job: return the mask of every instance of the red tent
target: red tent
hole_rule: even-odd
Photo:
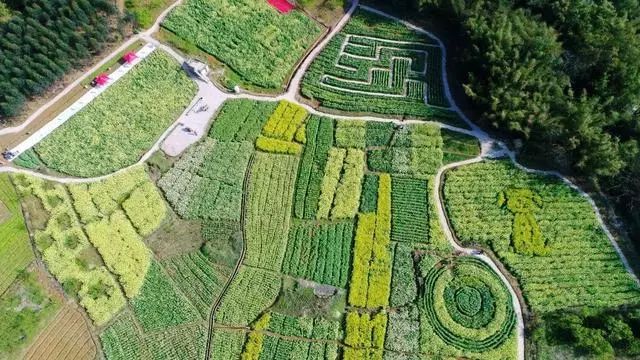
[[[124,62],[129,64],[133,62],[137,57],[137,55],[136,54],[132,52],[129,52],[125,54],[122,59]]]
[[[95,83],[100,86],[105,85],[109,80],[109,78],[107,74],[106,73],[102,73],[95,78]]]
[[[268,0],[268,2],[280,12],[283,13],[287,13],[296,7],[290,3],[286,0]]]

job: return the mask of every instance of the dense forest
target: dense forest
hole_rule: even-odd
[[[425,19],[444,19],[456,40],[449,52],[464,83],[464,89],[478,113],[480,122],[486,127],[522,140],[522,159],[542,161],[566,173],[575,174],[590,180],[616,202],[632,228],[631,234],[640,234],[640,24],[640,4],[635,0],[392,0],[395,10],[418,14]],[[640,236],[635,235],[635,243],[640,245]]]
[[[93,55],[101,50],[106,42],[111,41],[112,31],[116,24],[111,24],[116,10],[109,0],[4,0],[4,4],[0,3],[0,11],[5,13],[5,21],[0,23],[0,124],[20,112],[26,100],[43,93],[52,84],[72,68],[82,64]],[[6,15],[11,11],[11,16]]]

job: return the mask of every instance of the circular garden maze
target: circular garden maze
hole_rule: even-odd
[[[496,348],[503,344],[511,335],[516,322],[511,295],[499,277],[485,264],[480,260],[470,257],[460,257],[437,263],[426,273],[423,300],[424,310],[436,333],[445,343],[463,350],[481,352]]]

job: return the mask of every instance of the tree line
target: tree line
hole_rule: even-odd
[[[0,24],[0,124],[7,121],[7,118],[19,114],[25,102],[30,98],[43,93],[50,86],[72,68],[78,66],[102,49],[105,43],[112,40],[112,35],[115,24],[112,20],[116,10],[112,3],[107,0],[29,0],[25,1],[5,0],[6,5],[13,10],[13,16],[7,21]]]
[[[540,159],[553,167],[588,178],[619,204],[619,208],[634,228],[631,233],[640,234],[640,21],[640,6],[638,0],[391,0],[394,10],[415,14],[423,19],[444,19],[456,40],[449,53],[463,77],[464,89],[478,113],[481,124],[523,140],[521,156]],[[635,242],[640,245],[640,236],[636,235]]]

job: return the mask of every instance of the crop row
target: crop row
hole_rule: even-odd
[[[391,222],[391,177],[387,174],[382,174],[379,183],[377,213],[359,214],[354,244],[352,273],[350,281],[348,300],[351,305],[361,307],[375,307],[388,305],[392,271],[390,242]]]
[[[364,174],[364,169],[365,155],[363,151],[355,149],[348,149],[332,148],[329,152],[329,156],[326,165],[321,188],[321,194],[319,199],[317,217],[319,219],[327,219],[331,211],[331,219],[342,219],[355,217],[358,210],[362,178]]]
[[[217,140],[226,142],[233,141],[239,142],[246,141],[253,143],[260,134],[264,125],[276,108],[278,103],[243,99],[233,99],[225,101],[218,113],[210,131],[209,136]]]
[[[104,265],[88,263],[81,255],[85,252],[90,252],[92,248],[81,227],[77,216],[73,209],[72,201],[64,186],[59,184],[46,183],[42,180],[21,175],[15,178],[17,187],[21,194],[32,194],[40,200],[49,217],[45,229],[36,231],[34,238],[36,246],[41,253],[47,268],[71,295],[78,295],[80,303],[87,311],[92,320],[99,325],[106,323],[110,318],[124,306],[125,299],[116,281]]]
[[[128,298],[136,297],[144,281],[151,262],[151,255],[132,225],[123,212],[117,210],[108,218],[89,224],[86,228],[87,235],[102,257],[108,269],[116,275]]]
[[[337,120],[335,128],[335,146],[343,148],[351,148],[364,149],[366,145],[366,122],[359,120]]]
[[[187,106],[196,92],[196,87],[180,67],[169,55],[156,51],[64,124],[38,144],[35,149],[44,163],[52,169],[70,175],[85,177],[104,175],[133,164],[156,140]]]
[[[231,274],[230,269],[212,264],[200,251],[195,251],[165,260],[162,264],[174,281],[180,290],[185,294],[198,310],[201,316],[205,318],[209,313],[211,305],[222,289],[226,280]]]
[[[333,142],[333,120],[322,118],[312,115],[309,120],[306,126],[306,143],[300,164],[299,174],[297,180],[295,194],[294,215],[298,218],[311,219],[315,219],[323,178],[322,174],[325,168],[329,151]]]
[[[326,224],[318,225],[302,223],[294,223],[289,233],[289,237],[285,259],[283,263],[282,272],[293,276],[312,280],[324,284],[328,284],[343,288],[346,287],[350,263],[350,256],[353,234],[353,223],[350,221],[333,224]]]
[[[263,151],[274,153],[298,155],[302,150],[302,144],[306,142],[306,132],[304,122],[308,114],[304,108],[296,104],[285,101],[281,101],[278,105],[265,124],[262,130],[262,134],[256,139],[256,148]]]
[[[26,360],[32,360],[46,358],[65,358],[86,359],[95,358],[97,354],[97,350],[88,324],[85,320],[83,313],[77,309],[75,305],[66,304],[55,317],[30,345],[23,358]]]
[[[302,95],[320,102],[323,107],[356,112],[369,112],[401,116],[422,117],[438,116],[455,121],[455,115],[447,110],[430,106],[446,107],[450,105],[445,93],[442,77],[442,52],[434,39],[414,32],[400,23],[363,10],[354,14],[343,30],[331,40],[310,66],[303,80]],[[370,23],[376,23],[374,31]]]
[[[546,312],[576,306],[610,307],[638,302],[638,287],[625,269],[598,221],[591,204],[576,191],[555,178],[524,173],[509,163],[502,161],[487,161],[454,170],[447,174],[444,185],[444,198],[453,229],[460,240],[467,244],[478,243],[490,247],[520,282],[525,298],[534,311]],[[539,227],[545,250],[545,256],[529,256],[515,252],[512,244],[514,233],[513,225],[517,215],[507,207],[499,205],[500,194],[510,189],[528,189],[539,198],[540,209],[533,201],[532,218]]]
[[[152,261],[143,285],[140,290],[140,294],[131,301],[135,316],[145,332],[163,330],[173,326],[195,321],[200,319],[197,309],[188,301],[184,295],[177,290],[175,286],[160,265],[156,262]]]
[[[244,360],[250,360],[254,359],[256,360],[259,358],[262,351],[264,340],[265,335],[262,331],[268,328],[270,322],[271,314],[267,312],[258,319],[250,325],[253,331],[248,334],[246,343],[244,345],[244,349],[241,358]]]
[[[12,184],[8,175],[2,174],[0,177],[0,239],[4,239],[0,243],[0,263],[3,264],[0,274],[0,293],[2,293],[9,287],[20,271],[24,269],[33,259],[33,253],[30,246],[29,237],[20,206],[18,196]]]
[[[344,360],[366,359],[382,359],[383,350],[387,325],[387,315],[384,311],[371,315],[367,313],[360,314],[356,312],[352,311],[347,313],[346,320],[346,334],[345,343],[348,347],[344,350]]]
[[[247,251],[245,260],[246,264],[276,271],[280,271],[287,246],[287,237],[289,230],[293,201],[293,195],[298,165],[298,158],[287,155],[278,155],[258,152],[255,157],[248,186],[246,222],[246,245]]]
[[[339,340],[341,336],[341,323],[338,321],[330,320],[320,317],[313,318],[305,317],[295,317],[274,313],[270,323],[269,330],[282,335],[289,336],[297,336],[319,340]]]
[[[413,302],[417,296],[418,290],[415,275],[413,252],[414,247],[410,244],[402,243],[398,243],[395,248],[394,253],[394,257],[392,278],[390,300],[390,304],[395,307],[407,305]]]
[[[189,0],[171,12],[163,22],[162,26],[223,62],[245,82],[265,88],[281,88],[296,62],[321,32],[320,26],[300,11],[293,11],[283,16],[264,1],[252,0],[231,1],[227,0]]]
[[[516,321],[511,296],[505,286],[495,273],[480,260],[474,258],[462,257],[455,260],[453,266],[446,266],[438,264],[428,271],[424,280],[425,287],[424,298],[424,311],[436,334],[446,343],[461,349],[476,352],[481,352],[499,347],[510,337],[514,335],[513,331]]]
[[[281,277],[275,273],[265,270],[246,266],[242,266],[224,296],[215,317],[216,323],[231,325],[241,325],[245,326],[252,322],[266,309],[273,304],[280,291],[281,283]]]
[[[411,353],[415,354],[420,352],[420,313],[417,306],[410,305],[397,310],[388,314],[388,322],[385,343],[385,349],[402,353]],[[424,339],[427,341],[433,340],[431,339]],[[425,318],[423,321],[427,321]]]
[[[187,219],[207,219],[240,221],[243,179],[253,150],[252,144],[248,142],[219,142],[207,137],[203,142],[188,150],[186,154],[164,175],[158,183],[163,190],[167,199],[178,214]]]
[[[232,331],[213,328],[213,330],[211,345],[211,359],[240,359],[245,341],[246,337],[246,333],[243,331]]]
[[[128,171],[110,177],[106,180],[87,184],[73,184],[69,186],[69,190],[74,200],[73,204],[83,224],[87,224],[110,215],[121,207],[122,203],[126,200],[135,189],[149,180],[144,167],[136,167]]]
[[[360,213],[366,213],[375,212],[376,210],[378,196],[377,198],[379,183],[379,179],[377,174],[368,173],[364,175],[363,179],[361,195],[360,204]]]
[[[307,115],[307,111],[299,105],[285,101],[281,101],[269,118],[262,130],[262,134],[269,137],[286,141],[292,141],[298,129],[302,127]]]
[[[104,355],[109,360],[149,359],[168,360],[186,360],[203,357],[207,336],[206,327],[199,323],[190,324],[171,329],[146,333],[139,330],[134,324],[135,320],[129,313],[125,312],[113,322],[101,333],[100,338]]]
[[[443,154],[443,141],[438,127],[430,125],[410,125],[396,128],[390,141],[390,146],[380,149],[372,149],[367,152],[367,161],[369,169],[373,171],[388,172],[409,175],[416,177],[424,177],[435,174],[442,164]]]
[[[338,353],[338,345],[334,343],[311,342],[300,339],[291,339],[274,336],[265,336],[265,339],[262,351],[260,355],[260,359],[271,360],[285,359],[298,360],[336,360],[339,358]]]

